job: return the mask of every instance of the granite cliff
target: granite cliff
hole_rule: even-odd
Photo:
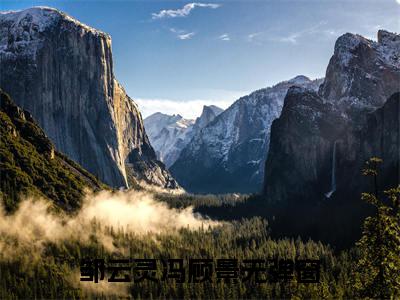
[[[134,180],[143,180],[149,183],[171,188],[175,187],[176,183],[162,163],[158,161],[146,135],[140,113],[135,103],[126,93],[114,76],[111,43],[111,37],[107,34],[92,28],[55,9],[44,7],[34,8],[12,12],[1,12],[0,17],[0,87],[9,94],[19,106],[30,111],[57,148],[108,184],[115,187],[128,186],[127,173],[133,174]]]
[[[366,160],[373,156],[381,157],[383,161],[380,188],[392,187],[400,183],[399,168],[399,130],[400,52],[400,35],[380,30],[376,42],[357,35],[347,33],[337,40],[334,53],[328,65],[324,82],[317,93],[305,90],[293,89],[287,94],[281,116],[273,122],[271,130],[271,144],[266,165],[266,172],[264,188],[268,201],[285,204],[293,202],[302,203],[314,203],[326,199],[358,199],[361,191],[367,189],[366,179],[361,176],[361,171]]]

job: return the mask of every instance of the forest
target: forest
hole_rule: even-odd
[[[279,298],[310,298],[314,299],[331,298],[396,298],[400,296],[400,224],[400,212],[399,208],[400,186],[383,192],[361,194],[362,199],[373,208],[374,213],[363,222],[361,238],[351,247],[342,249],[321,242],[303,238],[277,237],[266,218],[257,216],[225,221],[211,225],[206,222],[198,229],[182,228],[170,233],[156,233],[138,234],[120,227],[106,226],[97,220],[92,220],[89,241],[82,241],[75,237],[61,241],[46,241],[38,246],[34,243],[26,245],[10,233],[3,232],[1,240],[2,251],[0,266],[0,299],[30,298],[101,298],[166,299],[177,298],[188,299]],[[97,283],[90,281],[80,281],[84,274],[81,259],[91,260],[96,259],[112,260],[123,259],[154,259],[158,261],[172,259],[212,259],[214,263],[219,259],[237,259],[240,276],[247,274],[243,262],[247,260],[317,260],[320,264],[318,284],[298,282],[295,268],[288,271],[292,277],[258,283],[255,276],[245,280],[219,280],[214,276],[202,283],[189,282],[187,273],[183,283],[176,278],[155,281],[147,279],[128,282],[108,282],[107,277]],[[217,196],[156,193],[158,201],[180,210],[191,205],[201,209],[241,205],[250,200],[236,195]],[[366,176],[377,177],[380,159],[372,158],[362,173]],[[162,279],[164,269],[160,265],[147,275]],[[104,236],[111,237],[112,247],[105,246],[102,240]],[[134,278],[146,269],[134,268],[131,271]]]

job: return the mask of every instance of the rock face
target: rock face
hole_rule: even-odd
[[[210,106],[205,106],[204,105],[202,115],[195,120],[185,119],[179,115],[168,115],[158,112],[144,119],[144,124],[151,143],[155,150],[158,158],[169,168],[178,158],[183,148],[188,144],[192,137],[215,118],[219,114],[224,110],[212,105]]]
[[[346,34],[337,39],[334,53],[328,65],[325,80],[317,94],[305,90],[293,89],[287,94],[281,116],[273,122],[271,133],[271,144],[266,165],[266,172],[264,188],[268,201],[286,204],[291,202],[304,203],[314,203],[322,200],[328,196],[339,199],[359,198],[359,192],[366,189],[366,181],[361,175],[361,170],[365,161],[374,155],[383,158],[381,189],[400,183],[399,168],[399,94],[393,94],[400,90],[400,64],[399,60],[400,48],[400,36],[384,31],[378,31],[378,42],[370,41],[358,35]],[[335,166],[336,190],[330,196],[333,168]],[[335,153],[333,165],[333,152],[335,148]]]
[[[177,184],[164,168],[163,164],[157,161],[144,130],[142,119],[137,107],[114,77],[110,36],[87,26],[55,9],[43,7],[37,7],[21,11],[0,13],[0,65],[1,71],[0,86],[15,99],[16,103],[25,109],[29,110],[53,142],[58,150],[63,152],[108,184],[115,187],[128,185],[126,163],[131,168],[135,178],[167,187],[172,187]]]
[[[195,135],[182,152],[180,156],[170,169],[173,175],[183,187],[190,191],[204,193],[249,192],[257,192],[261,190],[264,176],[264,168],[266,156],[269,145],[269,139],[270,127],[273,120],[279,117],[283,104],[283,100],[289,88],[294,85],[317,90],[322,80],[311,80],[304,76],[298,76],[288,81],[282,82],[272,87],[259,90],[238,100]]]
[[[292,87],[287,94],[281,116],[273,122],[271,129],[270,145],[266,167],[266,190],[274,202],[283,202],[293,199],[300,201],[299,197],[305,200],[314,198],[309,195],[316,193],[322,195],[330,190],[331,151],[334,141],[339,138],[347,124],[339,111],[330,103],[325,102],[316,92],[296,87]],[[278,172],[280,176],[275,176]]]
[[[197,135],[200,131],[210,123],[219,115],[224,111],[220,108],[214,105],[209,105],[211,106],[203,106],[203,110],[201,115],[199,116],[201,117],[196,118],[193,128],[192,132],[192,136],[193,136]]]
[[[399,89],[400,49],[400,36],[380,29],[376,43],[361,36],[348,33],[343,35],[336,41],[334,53],[327,68],[325,81],[321,87],[320,94],[325,99],[332,102],[342,110],[348,113],[358,113],[364,110],[373,110],[383,105],[388,98]]]
[[[361,156],[360,161],[364,161],[373,156],[379,157],[383,159],[383,164],[380,170],[380,181],[379,186],[384,187],[394,187],[400,183],[400,93],[397,92],[391,96],[383,106],[372,113],[368,114],[366,124],[362,129],[360,134]]]

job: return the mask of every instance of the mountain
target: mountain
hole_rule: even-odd
[[[9,211],[15,209],[21,196],[25,194],[36,195],[54,200],[56,204],[67,210],[78,207],[84,194],[84,189],[97,190],[107,187],[91,174],[62,154],[56,151],[54,146],[32,117],[30,113],[15,105],[11,98],[0,89],[0,141],[0,197],[4,201],[5,207]]]
[[[294,85],[316,90],[323,80],[311,80],[304,76],[298,76],[290,80],[279,83],[272,87],[261,89],[239,99],[194,136],[190,142],[183,150],[179,158],[172,166],[170,170],[179,183],[189,191],[202,193],[257,192],[261,190],[264,176],[264,168],[266,156],[269,145],[269,134],[272,121],[279,117],[283,104],[283,100],[289,87]]]
[[[210,106],[204,106],[201,116],[193,120],[185,119],[179,115],[167,115],[158,112],[145,118],[144,123],[150,141],[156,152],[158,159],[164,162],[167,167],[170,167],[178,158],[183,148],[188,144],[192,137],[214,119],[219,114],[224,110],[212,105]]]
[[[381,189],[400,182],[399,169],[399,125],[398,94],[400,87],[400,35],[379,30],[377,43],[357,35],[347,33],[337,40],[334,53],[327,68],[325,80],[317,94],[305,90],[293,89],[288,92],[280,118],[274,121],[271,130],[271,144],[266,165],[265,193],[269,201],[281,203],[299,202],[304,203],[314,203],[327,198],[347,198],[351,196],[359,198],[359,194],[365,187],[364,179],[358,179],[364,162],[371,156],[377,156],[384,159]]]
[[[193,126],[193,136],[197,134],[212,121],[220,114],[224,111],[220,108],[214,105],[205,106],[207,105],[205,105],[200,116],[201,117],[197,117]]]
[[[158,159],[162,161],[168,167],[177,159],[182,149],[186,144],[186,140],[190,138],[189,136],[193,128],[194,120],[185,119],[180,115],[169,115],[158,112],[151,115],[144,119],[144,125],[151,144],[155,150]]]
[[[327,68],[325,80],[321,87],[320,94],[326,100],[334,103],[342,111],[348,114],[354,113],[351,117],[364,111],[371,111],[383,105],[388,98],[399,89],[400,49],[400,38],[398,34],[380,30],[377,35],[377,42],[372,41],[356,34],[347,33],[338,38],[335,44],[334,53]]]
[[[111,44],[111,37],[107,34],[92,28],[53,8],[35,7],[25,10],[0,13],[0,66],[1,70],[0,87],[12,97],[17,104],[31,113],[55,145],[58,150],[64,153],[108,184],[115,187],[128,186],[128,174],[135,180],[142,180],[165,187],[175,187],[176,183],[162,163],[158,161],[145,132],[142,119],[136,104],[126,93],[114,77]]]
[[[279,118],[274,121],[271,127],[270,145],[265,170],[265,189],[271,201],[284,203],[288,201],[309,201],[316,200],[311,195],[318,194],[322,196],[330,190],[330,176],[332,151],[334,143],[347,127],[347,120],[333,104],[325,101],[314,91],[292,87],[286,95],[282,112]]]

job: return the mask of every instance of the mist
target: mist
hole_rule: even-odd
[[[6,214],[4,208],[0,206],[0,261],[20,261],[20,268],[29,268],[31,264],[41,263],[45,256],[45,250],[50,242],[60,246],[65,242],[76,242],[83,246],[88,245],[94,239],[99,243],[110,253],[125,256],[129,254],[129,250],[115,241],[109,229],[121,230],[125,233],[131,233],[140,238],[155,238],[155,234],[177,234],[180,228],[196,229],[213,227],[221,224],[194,213],[192,207],[179,210],[171,208],[165,203],[154,200],[154,196],[158,191],[149,188],[142,191],[133,190],[113,192],[109,191],[102,191],[95,194],[87,191],[80,209],[71,216],[56,208],[52,202],[44,199],[26,198],[22,200],[16,212],[11,215]],[[114,285],[105,283],[95,284],[88,282],[80,282],[80,272],[75,267],[65,279],[73,286],[82,289],[84,295],[116,295],[122,297],[128,297],[128,286]]]
[[[147,236],[153,234],[174,234],[181,228],[195,229],[213,227],[220,223],[205,218],[193,212],[193,208],[177,209],[169,208],[167,204],[154,200],[153,193],[146,191],[137,191],[131,190],[117,192],[103,191],[95,194],[87,193],[83,200],[80,210],[72,216],[61,212],[55,212],[53,204],[47,200],[30,198],[22,200],[17,211],[11,215],[6,214],[2,207],[0,211],[0,259],[10,259],[10,257],[17,257],[16,253],[28,251],[39,254],[48,242],[59,243],[67,240],[77,241],[83,244],[88,243],[93,236],[103,245],[106,250],[112,252],[122,250],[115,248],[113,237],[104,229],[112,227],[116,230],[122,230],[127,233],[131,233],[141,236]]]

